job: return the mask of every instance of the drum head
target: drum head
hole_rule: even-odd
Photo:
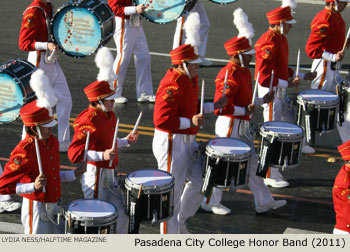
[[[103,218],[111,216],[116,214],[116,210],[115,206],[107,202],[99,200],[90,199],[87,199],[83,200],[76,200],[69,204],[68,208],[68,212],[74,217],[74,216],[78,218],[78,219],[85,218]]]
[[[273,136],[273,135],[282,138],[284,137],[288,139],[292,138],[293,139],[298,138],[302,138],[303,136],[303,132],[302,128],[297,125],[290,123],[278,121],[268,121],[263,124],[260,129],[260,132],[262,136],[270,135]]]
[[[305,103],[319,105],[335,105],[339,103],[339,97],[335,94],[332,92],[324,90],[314,89],[312,89],[308,90],[300,91],[297,97],[297,102],[300,104]]]
[[[241,156],[242,158],[249,157],[251,154],[251,147],[246,143],[237,139],[231,138],[216,138],[211,140],[210,140],[206,148],[206,151],[209,156],[214,155],[220,157],[234,157],[236,158]]]
[[[237,2],[239,0],[209,0],[212,2],[218,4],[228,4]]]
[[[143,4],[147,7],[142,14],[146,19],[150,21],[155,23],[162,24],[168,23],[173,21],[180,17],[183,13],[187,4],[191,4],[192,0],[174,0],[170,1],[156,0],[134,0],[135,5]]]
[[[145,170],[139,170],[131,173],[127,176],[127,180],[128,180],[133,184],[139,185],[143,184],[143,188],[148,187],[161,186],[165,185],[170,184],[173,180],[172,176],[168,173],[164,171],[160,170],[154,170],[149,169]]]
[[[93,54],[99,47],[101,42],[102,34],[98,18],[86,8],[73,6],[65,6],[59,10],[55,15],[52,23],[53,37],[56,42],[62,51],[68,55],[74,57],[84,57]]]

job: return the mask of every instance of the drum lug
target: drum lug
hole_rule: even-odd
[[[159,220],[157,216],[157,211],[155,210],[154,209],[153,214],[152,225],[156,223],[159,223]]]
[[[217,158],[215,164],[216,165],[218,165],[219,164],[220,158]]]
[[[289,157],[285,156],[284,161],[284,163],[282,167],[282,171],[284,171],[285,168],[288,168],[288,158]]]

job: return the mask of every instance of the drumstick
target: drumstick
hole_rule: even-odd
[[[296,77],[299,78],[299,73],[300,59],[300,49],[298,49],[297,59],[296,72]]]
[[[252,102],[250,103],[255,104],[257,90],[259,79],[259,77],[260,73],[258,72],[256,80],[254,89],[253,93]],[[252,114],[250,114],[249,116],[250,120],[252,118]]]
[[[136,122],[134,127],[132,133],[135,133],[137,129],[141,119],[143,113],[141,112],[143,111],[141,111]]]
[[[51,54],[47,57],[48,62],[51,62],[53,58],[54,54],[55,56],[56,50],[57,49],[54,49]]]
[[[117,139],[118,130],[119,124],[119,119],[118,117],[116,124],[114,136],[113,140],[112,149],[115,150]],[[112,165],[113,160],[110,160],[109,163],[109,167],[113,166]]]
[[[225,95],[225,92],[227,87],[227,83],[228,73],[228,68],[226,71],[224,82],[223,94],[222,97],[226,96]],[[222,111],[222,107],[220,110],[220,114]]]
[[[90,135],[90,131],[87,131],[87,136],[85,145],[84,154],[83,162],[86,162],[87,160],[87,155],[89,143]]]
[[[350,36],[350,27],[349,27],[345,40],[342,50],[342,52],[344,52],[347,42]]]
[[[272,70],[271,73],[271,77],[270,81],[269,92],[272,93],[273,81],[274,74],[274,70]]]
[[[203,114],[203,110],[204,100],[204,94],[205,82],[203,78],[202,80],[202,84],[201,97],[200,110],[200,114],[204,115]]]
[[[42,175],[43,174],[42,165],[40,153],[37,137],[34,138],[35,142],[35,147],[36,151],[37,159],[39,170],[40,175]],[[42,189],[42,190],[45,194],[46,191],[45,186],[43,186]]]
[[[315,72],[316,70],[319,66],[322,60],[322,58],[320,58],[320,60],[317,64],[313,71],[310,72]]]
[[[138,200],[141,196],[142,188],[143,188],[143,184],[141,184],[138,192],[137,198]]]

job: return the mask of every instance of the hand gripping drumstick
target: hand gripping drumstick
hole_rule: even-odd
[[[51,54],[47,57],[48,62],[51,62],[56,52],[56,49],[54,49]]]
[[[38,141],[37,137],[34,138],[35,142],[35,146],[37,158],[38,165],[39,169],[39,173],[42,174],[43,174],[42,165],[40,153],[38,142]],[[43,186],[42,189],[42,190],[45,194],[46,191],[45,186]]]
[[[227,86],[228,71],[228,70],[227,68],[224,81],[224,85],[222,97],[226,96],[225,95],[226,90]],[[222,107],[220,110],[220,114],[222,111]]]
[[[253,90],[252,104],[255,104],[257,89],[259,81],[259,78],[260,72],[258,72],[255,84],[254,91]],[[252,118],[252,114],[250,114],[250,119]]]
[[[117,141],[117,137],[119,125],[119,119],[118,117],[116,124],[114,136],[113,140],[112,149],[115,150],[116,145]],[[112,165],[113,160],[110,160],[109,163],[109,167],[113,166]]]
[[[132,131],[132,133],[135,133],[137,129],[141,119],[143,113],[141,112],[143,111],[141,111],[136,122],[134,127]]]
[[[89,143],[90,135],[90,131],[88,131],[86,132],[87,136],[85,145],[84,154],[83,162],[86,162],[87,160],[87,155]]]

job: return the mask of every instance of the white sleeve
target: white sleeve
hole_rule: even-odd
[[[333,54],[329,52],[325,51],[322,53],[322,58],[328,61],[335,62],[336,62],[336,54]]]
[[[182,117],[180,117],[180,125],[179,129],[187,129],[191,127],[191,123],[190,119]]]
[[[35,49],[39,51],[46,50],[48,49],[48,42],[35,42]]]
[[[137,13],[136,8],[136,6],[128,6],[124,8],[124,14],[127,16],[132,15]]]
[[[204,114],[208,114],[213,112],[214,110],[214,103],[204,103],[203,106],[203,110]]]
[[[73,171],[60,171],[60,174],[61,182],[67,182],[74,181],[76,179],[75,174],[76,173],[72,170]]]
[[[16,194],[26,194],[30,193],[35,192],[34,182],[30,183],[17,183],[16,186]]]
[[[127,139],[125,138],[117,138],[117,146],[118,148],[125,147],[129,145]]]
[[[260,98],[261,97],[257,97],[256,96],[254,105],[257,106],[261,106],[264,102],[262,97]]]
[[[87,160],[90,161],[103,161],[103,152],[99,152],[92,150],[88,150],[87,153]]]
[[[280,79],[278,79],[278,86],[282,88],[287,88],[288,86],[288,81]]]
[[[234,107],[234,111],[233,116],[244,116],[246,114],[246,110],[245,107],[235,106]]]

